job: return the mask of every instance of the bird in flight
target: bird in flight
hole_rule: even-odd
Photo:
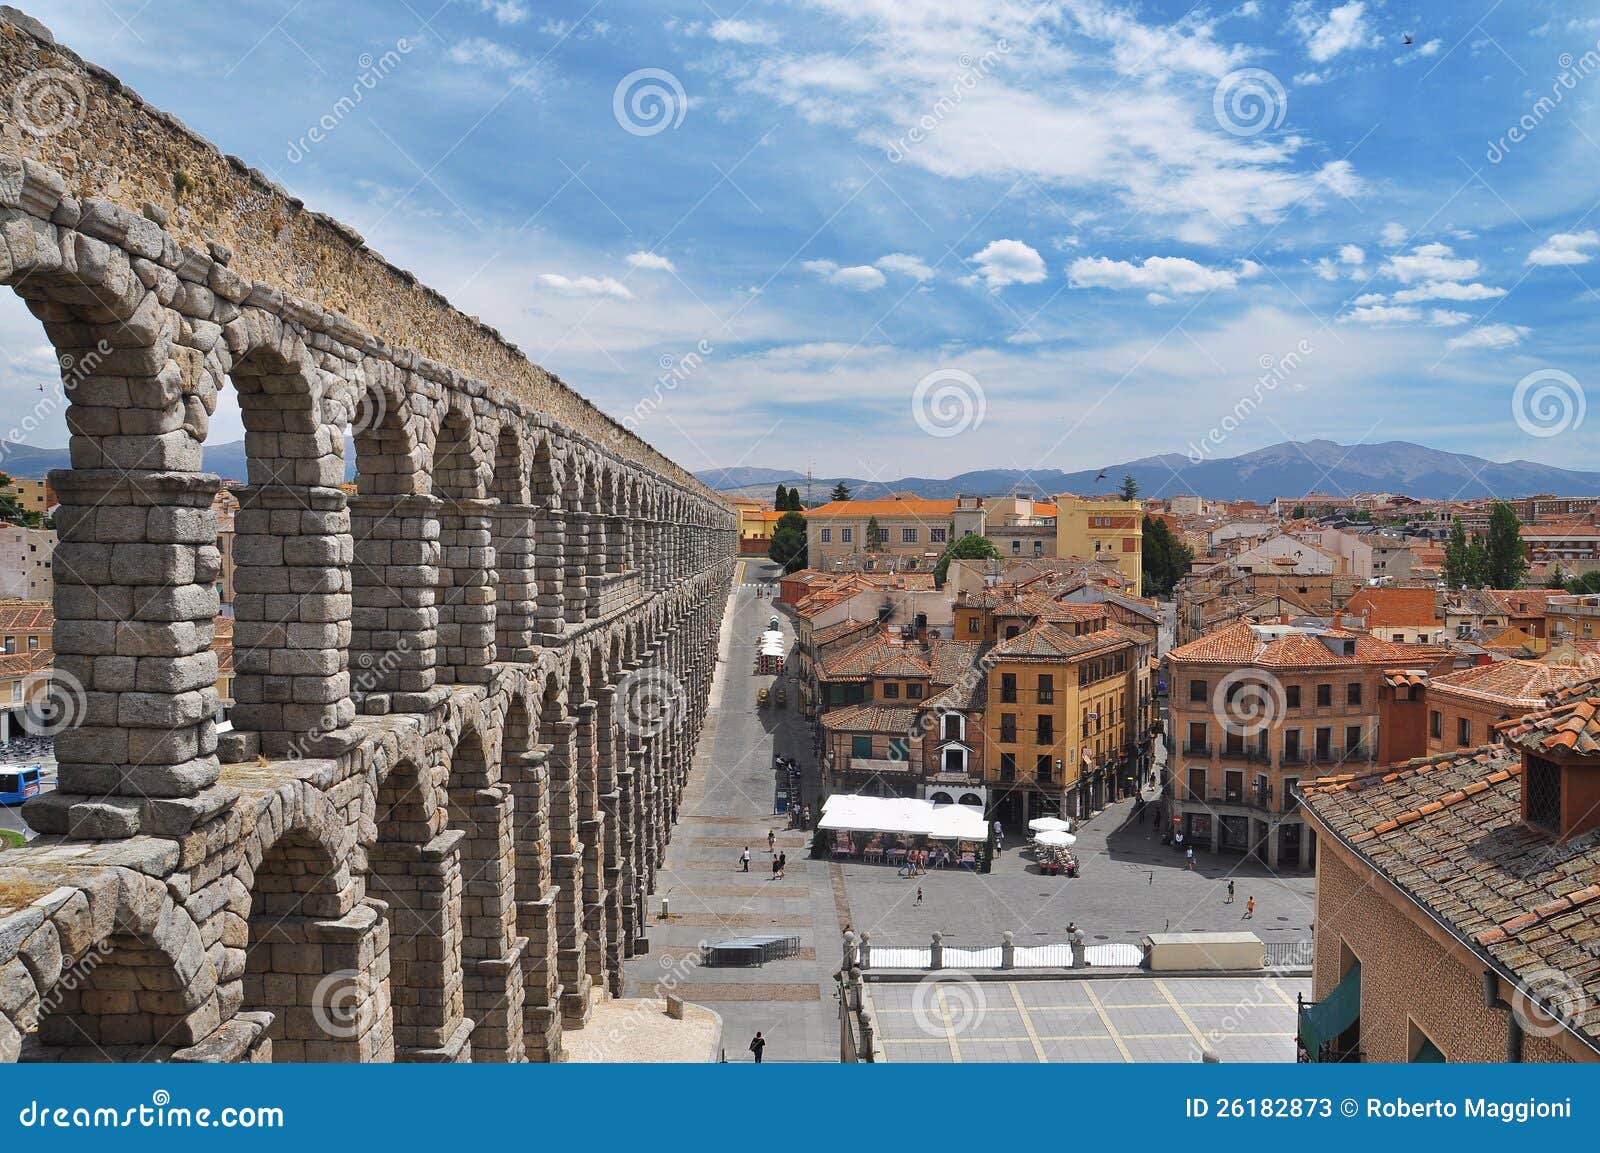
[[[1403,43],[1408,46],[1413,44],[1413,37],[1406,33],[1403,37]]]
[[[1095,479],[1097,483],[1107,478],[1107,471],[1101,470]]]

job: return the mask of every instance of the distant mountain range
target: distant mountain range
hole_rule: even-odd
[[[1547,493],[1559,496],[1600,495],[1600,472],[1568,470],[1525,460],[1498,462],[1400,441],[1347,446],[1326,440],[1284,442],[1234,457],[1194,460],[1182,453],[1159,455],[1072,473],[1051,469],[1029,472],[1007,469],[970,471],[947,479],[914,477],[876,482],[847,477],[812,477],[810,488],[813,503],[822,503],[841,478],[857,499],[910,491],[928,499],[950,499],[959,494],[994,496],[1019,492],[1049,496],[1064,492],[1092,495],[1112,493],[1125,475],[1133,475],[1146,498],[1192,493],[1215,499],[1246,499],[1265,502],[1277,497],[1324,493],[1392,492],[1423,499],[1509,498]],[[771,499],[777,483],[806,485],[803,472],[765,468],[705,469],[696,474],[705,484],[726,494]]]
[[[1400,441],[1348,446],[1325,440],[1285,442],[1234,457],[1193,462],[1184,454],[1165,454],[1083,471],[989,469],[967,472],[945,479],[914,477],[877,482],[851,477],[813,477],[810,484],[812,503],[822,503],[841,478],[857,499],[908,491],[929,499],[949,499],[958,494],[996,496],[1019,492],[1050,496],[1060,493],[1109,494],[1131,473],[1147,498],[1192,493],[1215,499],[1249,499],[1264,502],[1279,496],[1299,496],[1315,491],[1339,495],[1379,491],[1432,499],[1507,498],[1545,493],[1561,496],[1600,495],[1600,472],[1570,470],[1523,460],[1497,462]],[[778,482],[805,490],[805,474],[794,470],[742,466],[727,470],[710,469],[695,473],[702,482],[724,494],[770,499]],[[70,467],[69,451],[0,442],[0,470],[18,476],[42,476],[52,469]],[[244,442],[238,441],[206,446],[204,467],[231,481],[247,479]],[[347,479],[355,477],[354,448],[346,443]]]

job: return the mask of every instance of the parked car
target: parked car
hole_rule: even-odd
[[[776,706],[782,708],[786,707],[786,690],[781,686],[776,689]]]
[[[769,702],[769,689],[765,688],[758,689],[757,703],[759,707],[766,707]]]

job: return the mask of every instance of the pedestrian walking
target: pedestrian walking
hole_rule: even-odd
[[[748,873],[750,869],[751,854],[748,845],[743,850],[740,859],[743,872]]]
[[[761,1032],[757,1031],[749,1046],[749,1050],[753,1055],[753,1059],[755,1063],[762,1063],[764,1050],[766,1043]]]
[[[1255,911],[1255,901],[1253,895],[1247,898],[1246,912],[1243,919],[1252,919]]]
[[[776,836],[775,830],[769,829],[768,837],[767,837],[769,852],[770,853],[774,850],[775,846]]]
[[[786,868],[786,852],[779,852],[777,859],[777,874],[780,879],[784,877]]]
[[[1186,859],[1188,870],[1193,871],[1195,867],[1193,847],[1186,848]]]
[[[1224,904],[1230,904],[1234,903],[1235,897],[1235,881],[1229,880],[1227,887],[1227,894]]]
[[[771,875],[774,880],[780,875],[781,863],[780,857],[774,856],[771,862]]]
[[[919,886],[916,892],[914,907],[920,907],[923,902],[923,892],[920,886]]]

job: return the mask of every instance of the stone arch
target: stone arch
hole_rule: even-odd
[[[537,580],[538,518],[530,499],[530,473],[528,455],[518,419],[508,417],[501,425],[496,440],[491,492],[497,502],[491,511],[491,535],[497,580],[493,583],[495,602],[495,651],[499,660],[525,660],[530,656],[534,643],[538,585]]]
[[[56,936],[63,955],[59,974],[33,997],[21,997],[23,1012],[34,1017],[38,1030],[22,1049],[23,1061],[163,1059],[208,1038],[222,1021],[216,974],[197,927],[186,909],[176,903],[160,880],[124,871],[116,888],[115,909],[102,926],[94,915],[77,918],[79,931],[71,937]],[[105,902],[86,892],[85,911]],[[32,974],[20,965],[19,979],[32,985]],[[12,982],[13,996],[22,991]]]
[[[244,425],[250,483],[236,492],[240,506],[235,518],[235,656],[233,721],[236,728],[253,735],[265,755],[335,755],[349,746],[347,727],[354,718],[347,667],[350,638],[352,540],[343,482],[342,434],[322,420],[324,379],[295,329],[262,309],[246,309],[239,318],[242,346],[228,373],[237,388]]]
[[[562,487],[561,508],[564,571],[563,588],[563,615],[568,629],[581,625],[588,615],[589,592],[588,562],[589,530],[588,501],[592,493],[592,475],[585,467],[583,457],[574,449],[565,462]]]
[[[269,839],[260,835],[246,845],[246,860],[237,871],[235,898],[224,915],[234,926],[243,921],[244,954],[239,983],[240,1013],[261,1013],[274,1062],[335,1062],[391,1060],[393,1047],[387,988],[381,978],[387,959],[387,944],[376,908],[355,902],[360,886],[351,876],[342,839],[343,818],[319,792],[299,799],[303,810],[283,818],[293,822]]]
[[[409,406],[410,374],[388,360],[368,355],[361,361],[356,375],[341,398],[343,419],[338,426],[350,428],[355,450],[356,482],[360,496],[381,496],[394,497],[418,493],[421,474],[422,442]]]
[[[439,557],[435,590],[435,674],[438,684],[483,683],[488,679],[488,666],[495,660],[494,593],[495,584],[491,505],[485,496],[484,471],[470,407],[464,400],[447,395],[432,447],[432,482],[434,494],[439,498]]]

